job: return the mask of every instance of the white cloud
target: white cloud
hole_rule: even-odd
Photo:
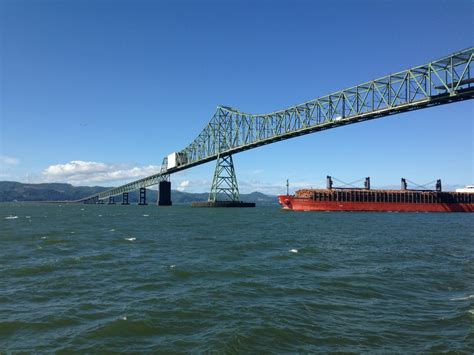
[[[19,164],[20,163],[19,159],[11,157],[5,156],[1,155],[3,156],[0,156],[0,164],[2,165],[6,165],[15,166]]]
[[[110,164],[99,162],[83,161],[77,160],[66,163],[51,165],[42,171],[41,176],[32,176],[31,180],[34,182],[66,182],[75,185],[93,185],[116,186],[136,180],[160,172],[160,165],[136,166],[132,166],[125,164]],[[248,193],[256,191],[271,195],[275,195],[286,193],[286,181],[271,182],[254,179],[246,180],[242,180],[238,179],[240,193]],[[179,191],[194,192],[208,192],[211,187],[211,180],[191,178],[184,172],[180,172],[171,176],[172,187]],[[324,181],[290,181],[290,193],[302,188],[317,187],[324,187]]]
[[[211,185],[211,181],[204,179],[187,179],[181,180],[178,173],[171,176],[172,189],[175,189],[179,191],[184,191],[192,193],[198,193],[209,192]]]
[[[183,191],[189,186],[190,182],[189,180],[185,180],[183,181],[178,185],[177,190],[179,191]]]
[[[98,162],[81,161],[77,160],[68,163],[51,165],[42,172],[42,180],[45,182],[66,182],[75,185],[86,185],[104,183],[108,184],[112,183],[123,182],[142,178],[159,172],[161,166],[155,165],[151,165],[140,167],[134,167],[123,164],[109,164]]]

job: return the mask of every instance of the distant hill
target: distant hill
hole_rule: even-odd
[[[5,181],[0,181],[0,202],[25,201],[37,202],[44,201],[74,201],[106,190],[111,187],[89,186],[74,186],[69,184],[61,183],[26,184],[17,182]],[[208,198],[208,193],[191,193],[172,190],[172,198],[173,204],[187,204],[198,201],[206,201]],[[241,200],[248,202],[255,202],[260,205],[277,204],[277,198],[274,196],[269,196],[259,192],[253,192],[249,194],[241,194]],[[155,203],[157,199],[157,191],[147,189],[147,197],[148,203]],[[133,203],[137,201],[138,197],[138,193],[130,193],[129,200]],[[120,196],[116,199],[120,201]]]
[[[27,184],[17,182],[5,181],[0,181],[0,202],[15,201],[59,201],[76,200],[89,195],[104,191],[109,188],[94,186],[96,187],[90,187],[82,186],[76,187],[69,184],[59,183]]]

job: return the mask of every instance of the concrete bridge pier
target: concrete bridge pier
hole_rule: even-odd
[[[157,202],[158,206],[170,206],[172,205],[171,196],[171,182],[169,181],[161,181],[159,184],[158,200]]]
[[[129,198],[128,192],[126,192],[122,194],[122,205],[129,205],[129,200],[128,196]]]
[[[138,205],[147,205],[146,200],[146,188],[140,188],[139,193],[139,201]]]
[[[110,196],[109,199],[108,204],[111,205],[115,205],[115,200],[114,196]]]

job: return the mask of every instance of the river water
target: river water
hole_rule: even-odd
[[[474,219],[472,214],[284,212],[277,207],[258,207],[254,209],[210,209],[188,207],[27,204],[0,204],[0,353],[21,351],[30,352],[70,351],[87,352],[213,352],[224,353],[366,351],[391,352],[427,352],[454,351],[470,353],[474,350]]]

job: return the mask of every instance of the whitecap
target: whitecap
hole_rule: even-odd
[[[99,216],[98,214],[98,217],[102,217],[101,213]]]
[[[298,250],[296,249],[290,249],[289,252],[294,253],[298,253]]]
[[[115,229],[111,229],[108,231],[113,232],[115,231]]]
[[[70,234],[75,234],[75,231],[71,231]]]
[[[127,316],[123,316],[122,319],[122,320],[126,321],[127,320]]]
[[[175,268],[175,265],[170,265],[170,268]]]
[[[30,219],[32,217],[30,216],[25,216],[26,219]]]
[[[147,214],[142,215],[145,217],[149,217],[149,215]]]
[[[129,238],[124,238],[124,240],[130,241],[134,241],[137,239],[135,237],[131,237]]]
[[[451,301],[466,300],[470,299],[474,299],[474,295],[470,295],[465,297],[454,298],[450,299]]]
[[[81,207],[81,211],[84,211],[86,209],[82,208]]]
[[[45,236],[44,236],[40,238],[43,239],[43,240],[48,238]]]
[[[8,220],[16,219],[19,217],[17,216],[8,216],[4,218]]]

